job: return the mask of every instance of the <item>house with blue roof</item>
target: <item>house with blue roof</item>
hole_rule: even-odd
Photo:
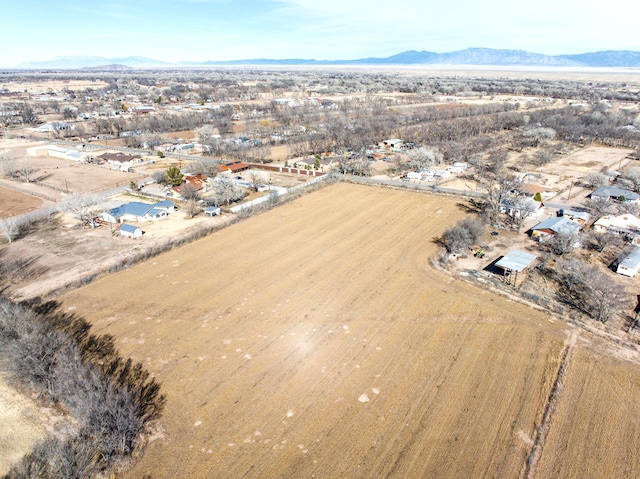
[[[167,216],[176,210],[175,204],[168,200],[166,200],[153,204],[138,202],[130,202],[104,212],[100,216],[105,221],[111,223],[122,223],[126,221],[136,222],[150,220],[156,220]]]

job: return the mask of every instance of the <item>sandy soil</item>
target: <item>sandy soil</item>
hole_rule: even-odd
[[[162,422],[164,437],[149,444],[144,456],[126,477],[312,477],[517,477],[523,470],[557,370],[565,326],[529,309],[436,272],[427,263],[437,247],[431,240],[463,215],[457,200],[339,183],[63,296],[64,305],[91,320],[97,332],[113,334],[123,353],[143,362],[162,383],[169,400]]]
[[[13,216],[18,215],[37,209],[42,206],[44,202],[40,199],[17,191],[0,186],[0,218],[7,218]]]
[[[45,436],[45,429],[42,424],[43,420],[37,406],[28,398],[11,388],[0,377],[0,435],[0,475],[4,474],[26,453],[41,439]]]

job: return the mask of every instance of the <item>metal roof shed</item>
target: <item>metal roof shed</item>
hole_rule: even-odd
[[[532,254],[517,250],[515,250],[510,252],[495,263],[495,266],[501,268],[506,282],[511,284],[511,278],[513,274],[513,286],[516,286],[517,278],[517,274],[527,268],[537,257]]]
[[[122,224],[120,228],[120,232],[121,236],[123,236],[135,239],[140,237],[144,234],[141,228],[134,225],[126,224]]]

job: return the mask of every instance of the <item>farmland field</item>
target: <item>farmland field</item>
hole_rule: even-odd
[[[6,218],[22,214],[36,209],[43,204],[43,201],[33,196],[0,186],[0,218]]]
[[[527,462],[555,380],[568,335],[566,324],[538,311],[478,289],[431,269],[429,262],[437,247],[432,240],[464,214],[456,199],[340,183],[331,186],[70,293],[61,298],[64,306],[92,321],[95,332],[113,334],[122,353],[144,363],[162,384],[168,401],[160,426],[142,457],[125,476],[163,478],[370,477],[524,477]],[[618,438],[619,458],[636,452],[637,446],[615,422],[598,421],[599,435],[580,435],[580,445],[562,442],[571,427],[573,405],[562,400],[576,401],[590,418],[605,414],[609,406],[593,397],[595,387],[605,387],[613,367],[630,392],[616,400],[637,412],[633,401],[640,391],[640,368],[609,358],[605,368],[590,367],[591,356],[578,340],[568,374],[590,374],[589,384],[569,379],[559,400],[557,423],[551,420],[551,429],[536,472],[549,470],[557,462],[575,456],[575,462],[562,466],[579,477],[607,477],[606,457],[595,475],[580,458],[602,435]],[[639,462],[630,462],[628,477],[640,475]]]

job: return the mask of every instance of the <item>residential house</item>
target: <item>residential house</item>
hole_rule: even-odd
[[[616,273],[627,276],[632,277],[636,275],[640,269],[640,247],[636,246],[634,249],[622,256],[617,260]]]
[[[544,201],[556,195],[558,193],[553,189],[542,185],[531,183],[526,182],[527,176],[525,176],[525,182],[518,186],[522,191],[534,197],[537,195]]]
[[[640,195],[632,191],[613,186],[603,186],[591,193],[591,198],[594,199],[621,201],[627,203],[639,203]]]
[[[578,232],[581,228],[580,224],[571,220],[570,218],[564,216],[560,217],[553,217],[546,219],[534,226],[531,230],[531,237],[541,242],[547,241],[555,235],[558,234],[573,234]]]
[[[613,234],[624,236],[625,240],[630,241],[634,244],[640,244],[640,219],[630,213],[617,216],[604,216],[597,220],[593,225],[594,232]]]
[[[461,173],[467,170],[468,164],[465,162],[454,162],[453,166],[449,166],[448,165],[447,170],[453,173]]]
[[[102,220],[111,223],[122,223],[126,221],[131,221],[135,222],[149,220],[156,220],[169,215],[175,211],[175,204],[167,200],[166,200],[153,204],[137,202],[130,202],[104,212],[100,216]]]
[[[532,218],[540,218],[545,212],[545,208],[542,202],[535,201],[534,199],[527,197],[521,197],[519,198],[504,198],[500,204],[500,212],[519,219]]]
[[[187,185],[195,191],[200,191],[204,189],[208,181],[208,177],[199,173],[198,175],[185,175],[182,184],[171,188],[171,191],[175,197],[182,197],[183,191]]]
[[[588,212],[575,210],[571,209],[562,209],[558,211],[558,216],[565,216],[578,223],[583,226],[585,226],[591,218],[591,216]]]

